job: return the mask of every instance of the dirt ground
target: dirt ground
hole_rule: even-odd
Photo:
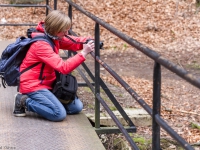
[[[148,1],[110,0],[105,2],[101,0],[84,0],[86,1],[74,0],[77,4],[101,18],[119,30],[145,45],[181,67],[195,75],[196,79],[200,77],[200,42],[199,38],[200,28],[200,18],[199,7],[196,7],[194,1],[186,0],[181,0],[175,1],[171,0],[163,2],[159,0]],[[161,115],[172,128],[190,144],[200,143],[200,130],[191,127],[191,123],[194,122],[200,123],[200,96],[199,89],[190,84],[175,74],[161,66],[162,71],[161,110]],[[130,46],[100,26],[101,36],[101,40],[104,41],[104,50],[100,51],[100,58],[127,83],[139,96],[143,98],[148,105],[152,108],[152,88],[154,61],[147,57],[141,52]],[[5,21],[14,23],[23,22],[27,22],[36,23],[45,18],[45,11],[38,8],[6,8],[0,7],[2,13],[0,15],[1,22]],[[100,75],[112,92],[123,108],[142,108],[101,65],[100,67]],[[79,35],[83,36],[94,35],[94,23],[86,17],[74,10],[73,17],[73,30]],[[28,27],[14,27],[0,26],[0,40],[14,40],[16,37],[24,35]],[[94,96],[88,88],[84,87],[79,87],[79,94],[84,103],[84,112],[94,112]],[[151,139],[151,127],[137,127],[137,131],[136,135],[140,135]],[[86,63],[92,72],[94,72],[94,59],[88,55]],[[58,9],[66,11],[68,6],[64,0],[58,1]],[[162,129],[161,137],[171,139],[169,135]],[[168,149],[177,149],[176,144],[171,144]],[[6,0],[0,0],[0,3],[6,3]],[[101,107],[101,112],[106,111]],[[77,73],[77,78],[82,81],[79,77]],[[110,107],[113,104],[109,103]],[[51,6],[53,4],[51,0]]]

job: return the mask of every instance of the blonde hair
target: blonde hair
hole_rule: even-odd
[[[45,27],[45,31],[49,34],[55,36],[56,36],[57,33],[64,32],[65,30],[70,28],[71,26],[71,19],[64,13],[58,10],[54,10],[50,12],[46,17],[44,22]]]

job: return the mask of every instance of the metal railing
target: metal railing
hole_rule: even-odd
[[[100,85],[104,90],[104,84],[99,75],[100,73],[99,64],[101,64],[129,93],[149,114],[153,118],[152,123],[152,150],[161,150],[160,143],[160,127],[161,127],[175,139],[184,149],[191,150],[194,148],[180,136],[162,119],[160,115],[161,103],[161,73],[161,65],[173,72],[196,87],[200,88],[200,80],[198,79],[190,73],[173,63],[168,60],[156,52],[152,50],[130,37],[117,30],[117,29],[106,23],[99,18],[88,12],[70,0],[65,0],[69,5],[68,13],[71,19],[72,17],[72,7],[79,11],[83,14],[90,18],[95,22],[96,22],[95,27],[95,54],[91,53],[92,57],[96,60],[95,63],[95,78],[90,75],[90,76],[95,83],[95,90],[93,87],[85,78],[85,80],[88,85],[95,95],[96,99],[95,103],[95,114],[96,112],[95,119],[95,126],[97,133],[101,133],[101,128],[99,122],[99,113],[100,115],[99,108],[99,103],[103,104],[102,105],[114,121],[126,138],[129,143],[133,149],[138,149],[137,145],[135,144],[127,133],[124,129],[119,123],[105,102],[100,95],[100,89],[99,91]],[[99,46],[99,25],[100,25],[124,41],[130,45],[143,53],[150,58],[155,61],[154,67],[153,80],[153,109],[151,109],[149,105],[115,72],[102,60],[100,59]],[[112,102],[112,97],[110,97],[110,98]]]
[[[95,53],[92,52],[91,55],[95,61],[95,75],[93,75],[85,63],[81,64],[90,77],[94,83],[91,83],[82,71],[78,67],[77,69],[79,73],[82,77],[86,83],[79,83],[79,86],[88,86],[95,95],[95,129],[98,134],[105,133],[117,133],[122,132],[128,142],[133,149],[139,149],[128,133],[129,132],[136,132],[136,127],[113,95],[112,93],[100,77],[100,65],[102,65],[124,88],[148,113],[152,118],[152,150],[160,150],[160,126],[175,139],[184,149],[191,150],[194,148],[181,137],[161,118],[160,114],[161,100],[160,96],[161,90],[161,65],[173,72],[196,87],[200,88],[200,80],[199,80],[185,70],[178,66],[142,44],[128,36],[119,31],[107,23],[106,23],[99,18],[88,12],[70,0],[65,0],[69,4],[68,13],[69,16],[72,20],[72,7],[73,7],[91,19],[95,22]],[[99,44],[100,34],[99,27],[100,25],[124,41],[130,45],[143,53],[150,58],[155,62],[154,66],[153,83],[153,109],[151,109],[149,105],[114,71],[102,60],[100,59],[100,55]],[[100,95],[100,87],[102,88],[115,106],[119,111],[129,126],[130,127],[124,127],[110,109],[106,103]],[[116,128],[112,127],[100,127],[100,104],[102,105],[111,117],[117,126]],[[46,7],[46,15],[48,14],[48,10],[50,9],[48,0],[46,0],[46,5],[0,5],[0,7]],[[31,26],[35,26],[35,24],[0,24],[0,26]],[[54,9],[57,9],[57,0],[54,0]],[[71,30],[68,32],[72,35],[77,35]],[[77,52],[73,52],[74,54]],[[71,53],[68,54],[71,55]]]
[[[46,9],[46,16],[49,12],[49,10],[53,10],[49,5],[49,0],[46,0],[46,4],[45,5],[39,4],[0,4],[0,7],[41,7]],[[35,26],[38,24],[28,23],[14,24],[12,23],[0,23],[0,26]],[[57,0],[54,0],[54,9],[57,9]]]

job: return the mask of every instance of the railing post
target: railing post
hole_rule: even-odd
[[[72,23],[72,7],[69,3],[68,11],[68,15],[71,20]],[[69,58],[72,54],[72,52],[70,51],[68,51],[68,56]],[[70,30],[72,30],[72,26],[71,24]]]
[[[156,122],[155,115],[160,115],[160,111],[161,101],[160,97],[161,89],[161,68],[159,63],[155,62],[154,66],[153,83],[153,113],[152,118],[153,116],[152,121],[152,150],[158,150],[162,149],[160,147],[160,127],[158,123]]]
[[[96,60],[95,63],[95,128],[100,128],[100,103],[96,97],[97,93],[101,94],[100,93],[100,83],[99,85],[100,81],[99,83],[100,73],[100,65]],[[97,22],[95,25],[95,58],[98,57],[100,57],[99,46],[100,39],[99,35],[100,37],[99,32],[100,32],[99,29],[99,25]]]
[[[49,5],[49,0],[46,0],[46,16],[47,16],[49,11],[47,6]]]
[[[57,0],[54,0],[54,10],[57,10]]]
[[[69,3],[68,11],[68,15],[71,20],[72,23],[72,7]],[[72,28],[71,27],[71,29],[72,29]]]

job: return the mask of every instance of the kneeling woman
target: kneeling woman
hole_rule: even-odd
[[[46,17],[44,22],[39,23],[36,29],[42,33],[50,37],[54,43],[55,47],[54,46],[55,52],[52,48],[47,42],[43,41],[38,41],[33,43],[30,47],[25,58],[22,63],[20,67],[20,71],[38,62],[42,62],[41,63],[29,70],[25,72],[20,76],[20,80],[19,93],[15,95],[15,101],[13,114],[16,116],[26,116],[25,110],[29,111],[34,112],[47,119],[51,121],[61,121],[65,118],[67,114],[73,114],[78,113],[82,110],[83,106],[82,102],[77,98],[74,99],[74,101],[68,104],[62,104],[54,95],[51,91],[52,90],[52,86],[56,78],[55,70],[64,74],[68,74],[86,60],[86,56],[92,51],[94,51],[94,44],[92,41],[85,44],[77,44],[71,41],[65,37],[68,33],[71,26],[71,21],[69,17],[62,12],[57,10],[52,10]],[[82,50],[74,56],[70,58],[65,61],[60,58],[59,54],[59,49],[78,51]],[[79,37],[70,37],[79,42],[85,42],[89,38]],[[42,74],[42,78],[39,78],[43,62],[45,65]]]

